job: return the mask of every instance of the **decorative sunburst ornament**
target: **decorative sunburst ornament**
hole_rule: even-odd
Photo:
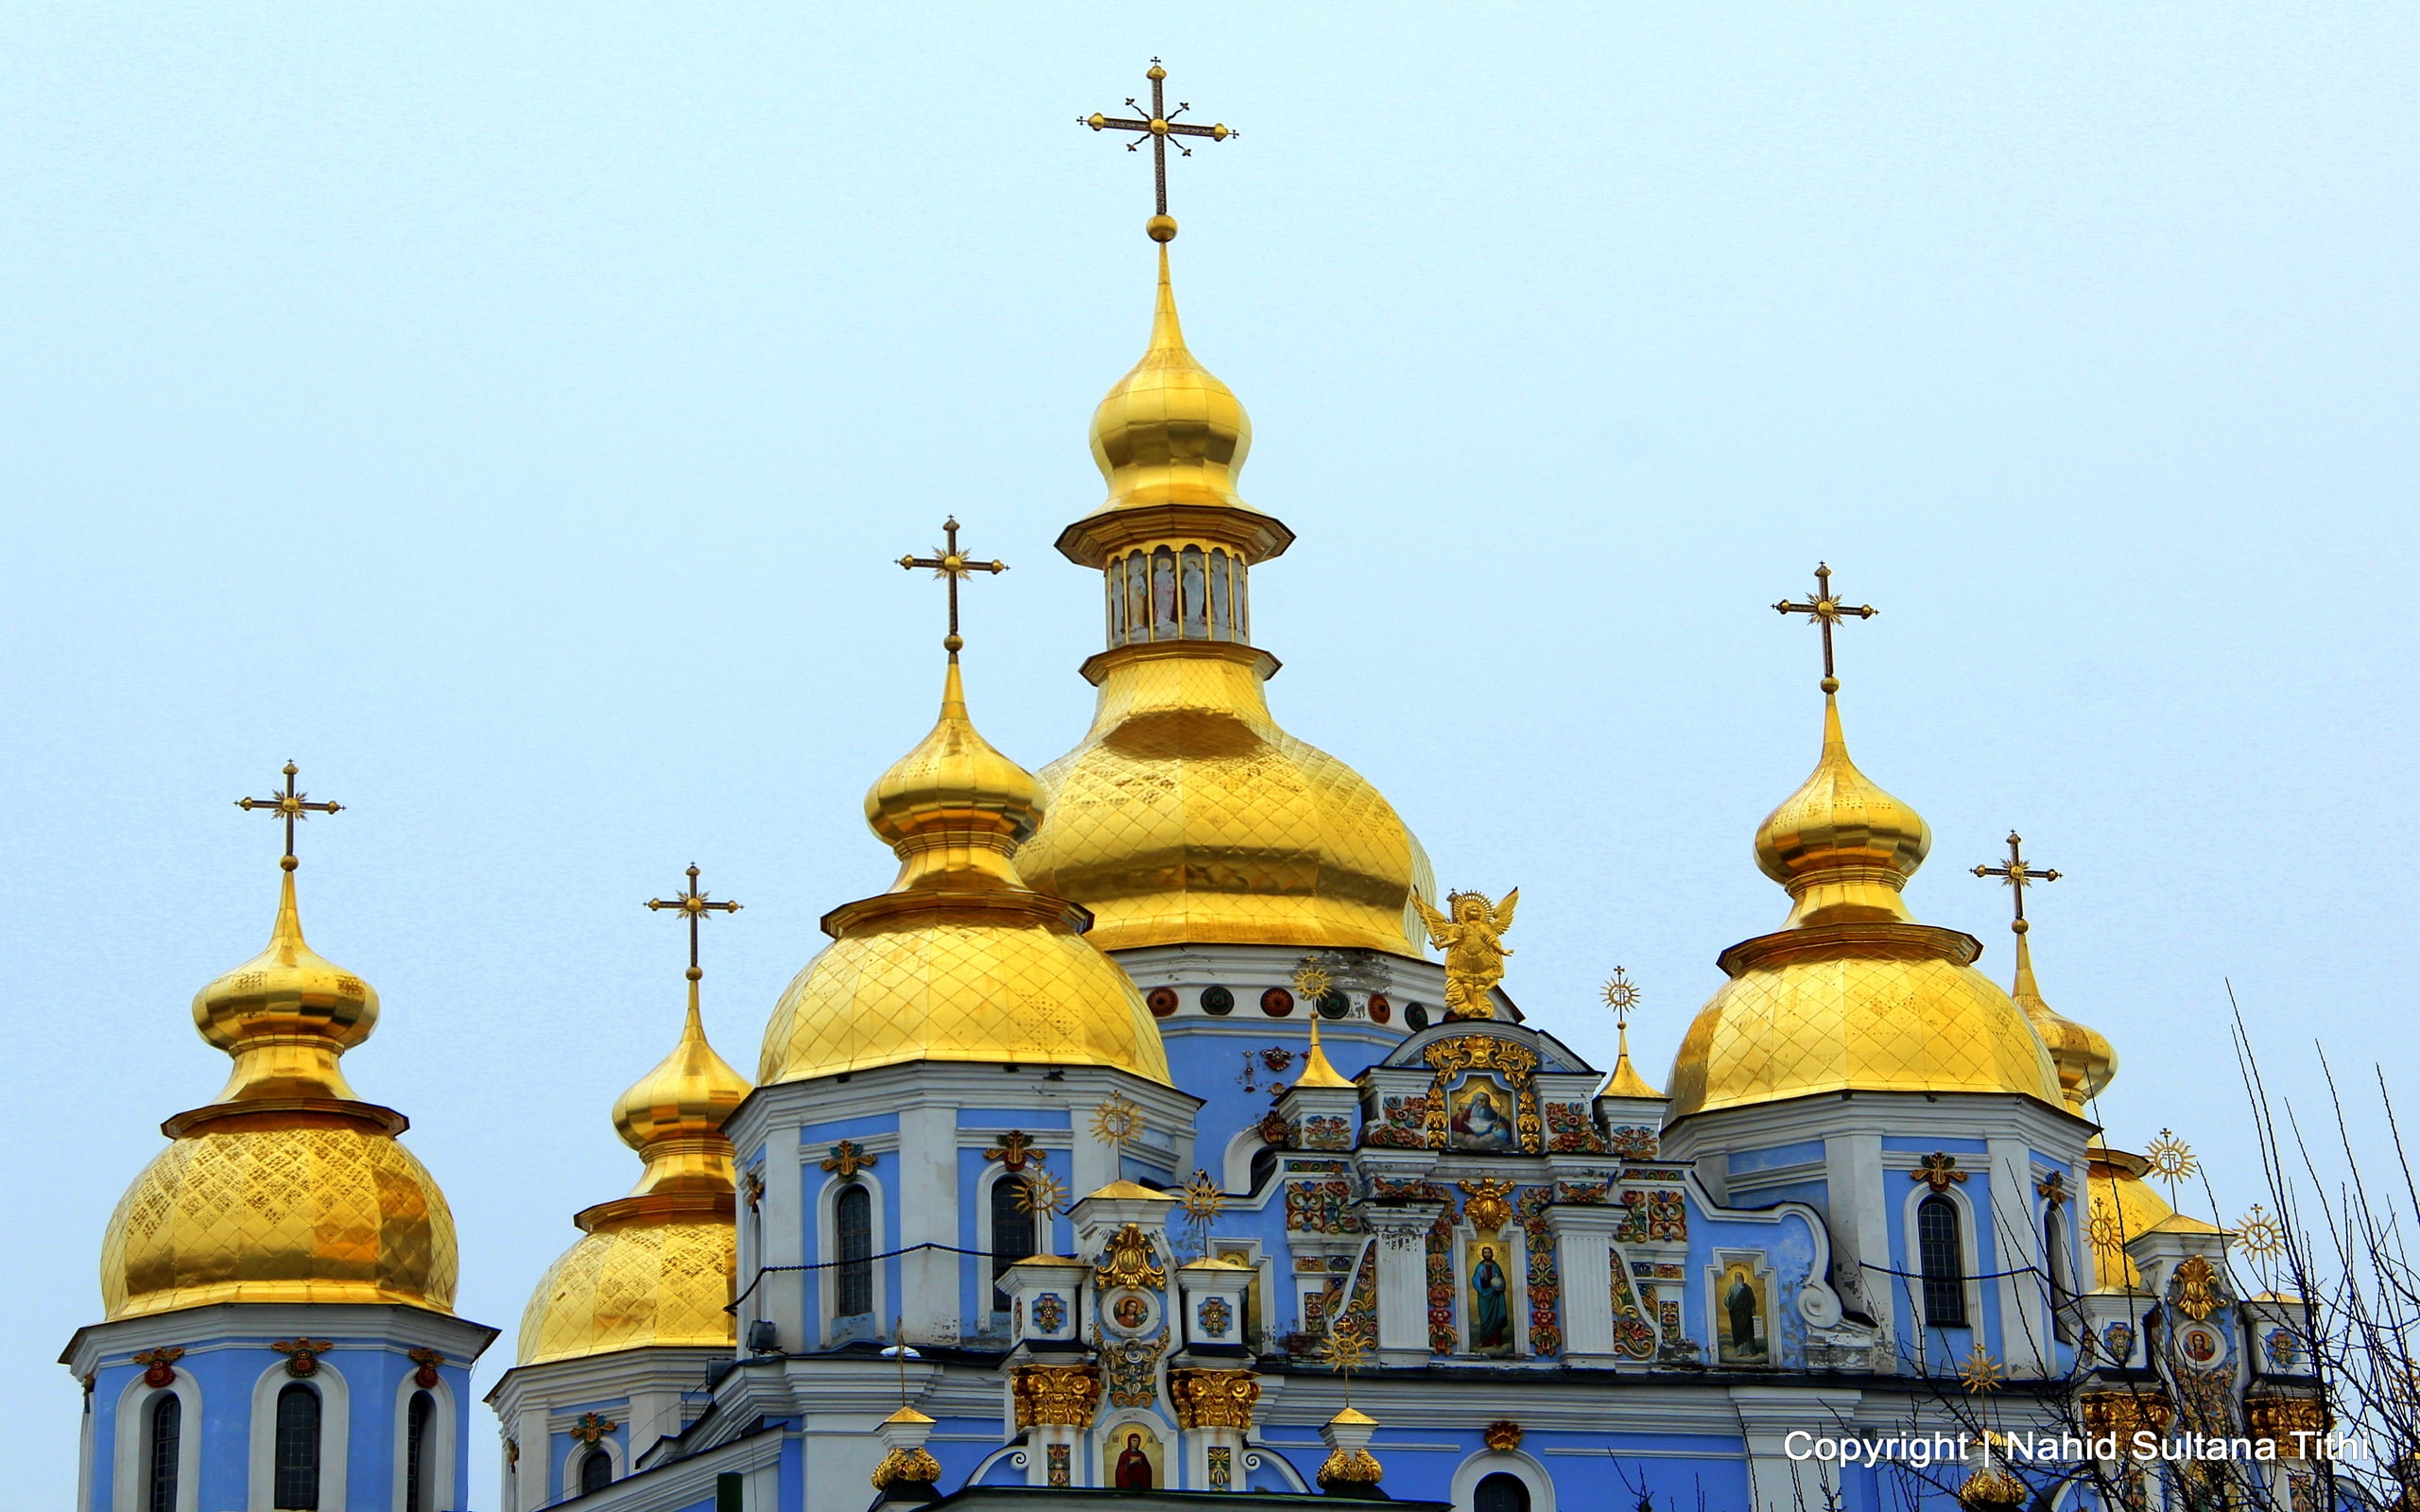
[[[1369,1348],[1369,1341],[1347,1321],[1340,1319],[1322,1339],[1318,1349],[1317,1357],[1320,1363],[1336,1371],[1343,1378],[1345,1407],[1351,1407],[1351,1380],[1353,1372],[1360,1367],[1363,1358]]]
[[[2151,1172],[2172,1186],[2198,1171],[2198,1163],[2189,1145],[2164,1127],[2156,1139],[2147,1146],[2145,1153]]]
[[[2122,1249],[2125,1240],[2122,1223],[2109,1206],[2097,1196],[2092,1199],[2086,1229],[2088,1241],[2096,1249],[2113,1253]]]
[[[1617,966],[1601,989],[1603,1001],[1624,1021],[1641,1001],[1638,986],[1628,978],[1625,969]]]
[[[1191,1234],[1192,1247],[1201,1257],[1207,1258],[1209,1228],[1223,1209],[1225,1198],[1217,1180],[1204,1169],[1198,1168],[1183,1188],[1181,1194],[1182,1211]]]
[[[1317,966],[1305,964],[1293,974],[1292,981],[1299,999],[1315,1005],[1333,988],[1334,983],[1329,973]]]
[[[1092,1122],[1093,1132],[1102,1142],[1119,1149],[1140,1137],[1146,1125],[1142,1108],[1120,1093],[1114,1092],[1096,1108]]]
[[[1971,1395],[1987,1394],[1997,1390],[2005,1379],[2005,1369],[1980,1345],[1977,1345],[1960,1365],[1959,1377],[1965,1390]]]
[[[2262,1205],[2256,1203],[2237,1225],[2237,1245],[2245,1254],[2263,1260],[2273,1258],[2285,1248],[2285,1237],[2280,1220],[2266,1212]]]
[[[1022,1211],[1057,1215],[1067,1210],[1069,1190],[1051,1173],[1035,1161],[1022,1174],[1015,1198]]]

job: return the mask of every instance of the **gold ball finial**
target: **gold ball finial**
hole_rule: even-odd
[[[1841,686],[1839,679],[1835,677],[1827,676],[1821,679],[1820,686],[1821,690],[1827,695],[1836,694]]]
[[[700,968],[693,966],[685,971],[686,979],[692,982],[700,981],[703,973]]]
[[[294,855],[289,853],[282,856],[280,862],[281,869],[289,872],[295,871],[299,867],[299,859]]]
[[[1172,216],[1163,214],[1157,214],[1149,218],[1146,223],[1147,233],[1151,240],[1164,244],[1172,241],[1177,234],[1178,227],[1176,220]]]
[[[2014,920],[2011,927],[2014,933],[2021,936],[2027,934],[2030,930],[2030,921],[2022,919]]]
[[[1155,57],[1150,67],[1147,72],[1147,77],[1151,80],[1156,81],[1164,80],[1167,76],[1165,69]]]
[[[963,642],[961,637],[957,634],[953,633],[946,636],[942,642],[945,651],[954,655],[962,649]]]

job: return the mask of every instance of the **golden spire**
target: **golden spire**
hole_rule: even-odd
[[[1618,1047],[1616,1067],[1599,1095],[1629,1098],[1662,1098],[1664,1094],[1646,1082],[1633,1064],[1627,1045],[1627,1018],[1639,1000],[1638,988],[1628,978],[1624,969],[1617,966],[1602,989],[1603,1000],[1616,1014]]]
[[[259,955],[223,973],[201,988],[192,1003],[196,1025],[204,1040],[231,1054],[235,1064],[217,1102],[357,1101],[337,1062],[342,1054],[371,1037],[378,1016],[378,995],[363,980],[311,951],[299,921],[293,826],[311,813],[335,814],[341,805],[311,802],[294,788],[298,766],[290,762],[284,766],[285,793],[236,801],[247,812],[266,811],[283,819],[285,827],[279,903],[268,945]]]
[[[733,1193],[733,1147],[719,1129],[726,1119],[752,1089],[751,1084],[714,1051],[703,1033],[700,1011],[700,923],[711,912],[736,913],[742,905],[733,901],[711,902],[697,885],[700,872],[694,863],[687,869],[687,886],[669,900],[648,899],[645,904],[652,911],[676,909],[688,924],[687,1005],[683,1028],[673,1052],[619,1097],[612,1114],[616,1131],[647,1162],[631,1196],[677,1192]]]
[[[948,587],[949,631],[942,644],[948,654],[940,713],[932,731],[871,786],[864,803],[867,822],[903,862],[890,891],[977,891],[1026,886],[1010,857],[1038,824],[1041,811],[1039,793],[1030,775],[989,744],[975,728],[968,713],[959,660],[958,585],[970,572],[1002,573],[1004,562],[975,562],[959,552],[954,517],[944,525],[948,545],[930,558],[902,558],[903,567],[932,567]]]
[[[1180,101],[1174,112],[1166,110],[1164,83],[1167,75],[1159,58],[1153,57],[1146,76],[1150,84],[1151,101],[1148,117],[1115,117],[1097,112],[1078,121],[1097,132],[1109,129],[1141,133],[1126,149],[1136,152],[1147,141],[1152,148],[1155,180],[1155,213],[1146,223],[1147,235],[1164,246],[1177,235],[1177,223],[1168,214],[1167,185],[1167,150],[1173,144],[1181,156],[1188,158],[1193,154],[1181,139],[1189,137],[1222,142],[1240,134],[1222,124],[1204,126],[1178,121],[1190,107],[1188,102]],[[1131,95],[1124,101],[1130,110],[1145,109]]]
[[[2008,836],[2009,860],[1999,866],[1977,865],[1971,872],[1979,878],[1999,878],[2012,891],[2015,961],[2012,995],[2042,1038],[2058,1071],[2063,1099],[2070,1113],[2088,1118],[2087,1106],[2113,1078],[2118,1060],[2106,1037],[2052,1010],[2039,992],[2030,952],[2030,923],[2025,913],[2026,889],[2032,885],[2058,881],[2063,874],[2055,869],[2035,869],[2023,858],[2020,836],[2013,830]]]
[[[1328,972],[1314,966],[1305,966],[1295,973],[1293,980],[1299,995],[1310,1010],[1310,1042],[1303,1073],[1294,1085],[1298,1088],[1327,1089],[1352,1089],[1356,1083],[1338,1073],[1324,1055],[1320,1036],[1321,1002],[1334,987]]]

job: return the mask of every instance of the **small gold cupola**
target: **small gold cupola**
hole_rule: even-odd
[[[1759,868],[1789,892],[1792,906],[1782,930],[1734,944],[1717,959],[1729,980],[1700,1011],[1682,1041],[1669,1079],[1671,1121],[1722,1109],[1840,1092],[2016,1093],[2062,1108],[2059,1080],[2041,1038],[2008,994],[1974,967],[1982,946],[1971,935],[1917,922],[1901,894],[1929,849],[1930,832],[1920,815],[1865,777],[1849,758],[1838,704],[1832,630],[1841,621],[1872,617],[1872,607],[1844,605],[1831,588],[1829,567],[1819,567],[1814,598],[1776,605],[1783,612],[1807,614],[1824,633],[1823,747],[1813,774],[1760,826],[1754,849]]]
[[[1034,778],[985,741],[969,716],[959,658],[955,592],[961,576],[1000,566],[972,562],[957,552],[953,521],[950,549],[903,565],[931,566],[950,582],[951,624],[940,714],[932,730],[873,785],[864,803],[868,825],[899,857],[900,869],[888,891],[835,908],[821,922],[833,942],[792,980],[767,1025],[759,1078],[768,1085],[919,1060],[1106,1065],[1167,1084],[1171,1079],[1158,1028],[1132,980],[1083,936],[1092,919],[1081,907],[1028,885],[1013,856],[1043,818],[1044,803]]]
[[[710,900],[699,887],[700,869],[692,864],[684,887],[671,899],[648,899],[650,911],[675,911],[689,926],[687,1005],[683,1029],[672,1052],[616,1099],[612,1115],[616,1133],[641,1156],[645,1168],[627,1195],[586,1208],[573,1217],[583,1236],[548,1269],[524,1308],[516,1366],[641,1348],[676,1347],[726,1351],[736,1340],[730,1304],[735,1263],[735,1197],[733,1147],[721,1125],[752,1091],[751,1084],[714,1051],[703,1031],[700,1009],[700,925],[706,915],[739,911],[736,902]]]
[[[339,811],[295,790],[297,767],[286,764],[285,792],[239,805],[281,818],[286,827],[278,905],[268,948],[205,985],[192,1001],[192,1020],[202,1038],[233,1057],[231,1075],[216,1101],[169,1117],[161,1127],[171,1143],[140,1174],[117,1205],[104,1238],[100,1279],[108,1316],[114,1318],[224,1302],[399,1303],[450,1313],[458,1259],[451,1212],[434,1177],[395,1137],[410,1125],[402,1112],[358,1099],[338,1062],[370,1037],[378,1018],[378,996],[367,982],[312,951],[300,922],[293,827],[310,815]]]
[[[2012,995],[2045,1042],[2059,1077],[2063,1099],[2070,1112],[2088,1119],[2088,1106],[2114,1077],[2118,1063],[2115,1049],[2104,1036],[2054,1011],[2038,989],[2030,949],[2030,922],[2025,912],[2027,888],[2034,885],[2058,881],[2063,874],[2056,869],[2032,868],[2023,857],[2021,836],[2012,830],[2007,838],[2008,859],[1998,866],[1979,864],[1971,869],[1978,878],[1998,878],[2011,889],[2013,907],[2012,932],[2014,937],[2014,963]]]
[[[1159,280],[1150,337],[1143,356],[1101,399],[1091,424],[1091,450],[1110,490],[1097,513],[1171,506],[1205,506],[1250,509],[1236,490],[1236,475],[1249,453],[1253,436],[1249,416],[1231,388],[1201,364],[1185,344],[1171,284],[1167,247],[1159,249]]]

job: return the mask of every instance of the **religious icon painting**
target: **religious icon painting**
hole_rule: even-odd
[[[1128,1291],[1112,1296],[1107,1304],[1110,1318],[1115,1328],[1130,1333],[1142,1332],[1153,1323],[1153,1311],[1150,1299],[1139,1292]]]
[[[1465,1243],[1464,1308],[1470,1352],[1481,1354],[1511,1354],[1515,1345],[1512,1316],[1512,1256],[1510,1247],[1495,1237]]]
[[[2178,1348],[2185,1356],[2196,1366],[2208,1366],[2220,1356],[2222,1347],[2216,1330],[2201,1325],[2194,1325],[2182,1330],[2178,1336]]]
[[[1448,1092],[1448,1148],[1507,1154],[1518,1152],[1516,1126],[1517,1103],[1512,1090],[1497,1077],[1477,1073],[1465,1074]]]
[[[1768,1278],[1745,1261],[1733,1260],[1722,1268],[1713,1287],[1718,1365],[1762,1366],[1773,1364],[1770,1318]]]
[[[1163,1472],[1163,1448],[1157,1434],[1147,1424],[1131,1419],[1114,1426],[1103,1435],[1103,1484],[1116,1490],[1147,1490],[1167,1486]]]

